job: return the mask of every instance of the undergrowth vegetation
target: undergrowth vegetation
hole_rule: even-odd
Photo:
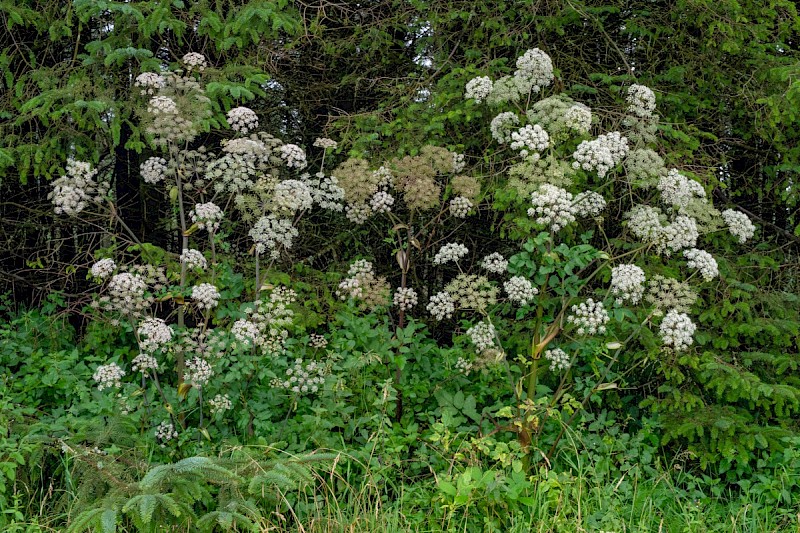
[[[35,308],[4,299],[0,329],[0,525],[4,531],[615,531],[795,531],[799,529],[800,462],[798,345],[800,302],[790,290],[792,273],[779,273],[792,256],[769,245],[748,214],[713,194],[725,186],[725,164],[710,170],[684,164],[662,144],[665,126],[656,112],[657,94],[631,77],[614,86],[615,104],[592,109],[564,88],[549,55],[535,47],[508,61],[500,76],[464,78],[464,103],[481,118],[482,148],[422,145],[399,155],[371,149],[362,138],[349,153],[333,139],[319,138],[306,147],[279,139],[285,131],[265,131],[252,108],[215,98],[221,74],[202,53],[189,52],[178,61],[147,62],[132,78],[132,107],[142,135],[127,147],[141,154],[140,188],[162,208],[158,242],[146,242],[126,223],[114,181],[115,155],[71,154],[50,193],[56,233],[82,252],[65,268],[86,290],[77,295],[55,292]],[[771,278],[784,275],[778,290]]]

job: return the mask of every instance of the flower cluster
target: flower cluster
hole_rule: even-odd
[[[211,202],[200,204],[195,205],[193,210],[190,211],[190,218],[194,224],[197,224],[197,227],[201,229],[205,229],[211,233],[216,232],[219,228],[220,223],[224,216],[222,210],[215,204]]]
[[[449,207],[449,211],[451,215],[456,218],[466,218],[473,206],[473,203],[467,198],[463,196],[457,196],[450,200]]]
[[[328,342],[324,335],[318,334],[311,334],[309,337],[309,345],[313,348],[319,349],[323,349],[327,346]]]
[[[208,401],[212,415],[224,412],[228,410],[232,409],[232,403],[228,395],[217,394],[213,398]]]
[[[113,259],[108,258],[104,258],[99,260],[93,264],[90,271],[92,276],[99,279],[103,280],[109,277],[113,273],[116,268],[116,264]]]
[[[568,322],[577,326],[577,335],[593,335],[597,334],[602,335],[606,333],[606,325],[610,319],[608,312],[606,311],[602,302],[596,302],[590,298],[584,302],[571,307],[572,314],[567,319]]]
[[[504,283],[504,288],[508,296],[509,300],[520,305],[525,305],[529,303],[539,291],[532,285],[531,281],[524,277],[520,276],[515,276]]]
[[[301,170],[307,166],[306,153],[299,146],[292,144],[285,144],[280,147],[279,151],[281,159],[283,159],[287,167]]]
[[[501,274],[506,272],[508,266],[508,262],[499,252],[494,252],[484,257],[481,262],[481,267],[491,272],[497,274]]]
[[[207,65],[207,61],[204,55],[195,52],[191,52],[186,54],[182,57],[182,61],[189,71],[196,69],[201,72],[204,70]]]
[[[273,211],[292,215],[299,211],[307,210],[311,208],[313,204],[313,198],[311,188],[305,182],[298,180],[290,179],[279,182],[275,186],[272,201]]]
[[[259,123],[257,115],[252,109],[245,107],[237,107],[231,109],[227,114],[227,121],[233,130],[242,134],[246,134],[257,128]]]
[[[682,252],[684,256],[688,261],[688,267],[699,270],[704,280],[709,281],[718,276],[719,272],[718,264],[711,254],[705,251],[694,248]]]
[[[491,323],[483,321],[469,328],[466,333],[479,352],[483,351],[494,346],[495,328]]]
[[[693,334],[695,333],[696,327],[687,314],[679,312],[675,310],[671,310],[664,316],[659,329],[660,336],[664,345],[677,351],[688,349],[693,344]]]
[[[435,319],[440,320],[447,318],[451,318],[455,310],[455,304],[451,295],[446,291],[441,291],[431,297],[426,307],[428,311]]]
[[[155,95],[160,89],[164,88],[166,83],[164,77],[158,74],[149,72],[138,74],[134,82],[134,86],[141,88],[141,95]]]
[[[611,291],[616,297],[616,304],[621,305],[625,300],[629,300],[632,304],[636,304],[640,302],[644,293],[645,287],[645,272],[639,267],[632,264],[623,264],[612,268]]]
[[[278,386],[299,394],[312,394],[318,392],[320,388],[324,383],[327,372],[326,367],[314,361],[303,363],[302,359],[296,359],[293,366],[286,370],[287,379],[274,383]]]
[[[575,221],[575,212],[573,208],[573,195],[562,188],[547,183],[540,185],[539,189],[531,194],[531,202],[533,207],[528,209],[528,216],[532,217],[536,217],[536,223],[550,227],[552,231],[556,232]]]
[[[485,276],[474,275],[462,273],[458,275],[445,286],[445,290],[451,297],[457,308],[476,310],[481,312],[485,311],[488,307],[497,303],[498,288],[489,282]]]
[[[199,389],[207,385],[214,373],[214,372],[209,362],[200,357],[195,357],[186,362],[186,366],[184,376],[186,382]]]
[[[492,137],[500,144],[504,144],[512,141],[512,133],[514,129],[519,123],[519,119],[515,113],[511,112],[502,112],[495,117],[491,122],[490,129]]]
[[[199,250],[193,249],[184,249],[180,257],[180,262],[185,265],[186,265],[187,269],[194,269],[198,268],[204,270],[207,268],[207,261],[203,254]]]
[[[116,363],[110,363],[110,364],[98,366],[93,375],[93,379],[97,382],[98,390],[102,391],[106,388],[119,387],[121,386],[121,380],[127,373]]]
[[[263,254],[269,251],[270,259],[277,259],[280,255],[280,248],[289,249],[293,246],[294,239],[299,233],[289,218],[277,218],[275,215],[271,214],[260,218],[249,232],[249,236],[254,240],[257,254]]]
[[[581,134],[585,134],[588,133],[591,127],[592,117],[591,109],[586,105],[578,103],[568,108],[563,117],[564,122],[567,127],[576,131]]]
[[[202,283],[192,287],[192,298],[200,309],[209,310],[217,306],[220,298],[220,294],[218,290],[214,285],[207,283]]]
[[[461,244],[455,243],[450,243],[443,245],[433,258],[433,263],[439,265],[451,262],[457,262],[467,255],[469,251],[467,247]]]
[[[155,431],[155,436],[161,447],[165,447],[166,443],[174,438],[178,438],[178,433],[171,422],[163,421],[157,427]]]
[[[752,238],[755,233],[755,227],[747,216],[746,214],[730,209],[728,209],[722,212],[723,219],[728,226],[730,233],[739,240],[740,243],[745,243],[748,239]]]
[[[465,89],[465,98],[470,99],[474,99],[477,103],[481,103],[483,100],[487,99],[492,92],[493,84],[489,77],[477,77],[467,82]]]
[[[370,208],[375,213],[387,213],[391,211],[395,201],[394,197],[386,191],[377,191],[372,197],[370,201]]]
[[[313,144],[314,147],[323,148],[324,150],[331,149],[336,149],[338,145],[337,141],[327,138],[316,138]]]
[[[152,355],[145,353],[141,353],[135,357],[132,362],[132,368],[134,372],[140,372],[146,376],[149,370],[158,371],[159,365],[157,359]]]
[[[544,351],[544,358],[550,362],[550,371],[570,369],[571,364],[571,360],[568,354],[560,347]]]
[[[294,316],[294,312],[289,306],[296,301],[297,294],[292,290],[285,287],[276,287],[270,293],[268,299],[256,300],[254,306],[245,310],[249,318],[237,320],[232,327],[232,334],[237,341],[246,347],[254,346],[259,347],[265,354],[272,355],[283,353],[286,341],[289,336],[288,328],[292,323]]]
[[[109,282],[108,287],[108,296],[101,298],[101,303],[112,311],[116,311],[124,315],[130,314],[135,317],[140,316],[142,310],[149,306],[150,300],[146,297],[145,293],[147,286],[144,280],[141,276],[127,272],[123,272],[113,276]]]
[[[524,55],[518,58],[516,62],[517,69],[514,76],[517,80],[525,80],[521,85],[527,88],[524,92],[530,91],[537,93],[543,88],[549,86],[552,82],[554,78],[553,66],[551,58],[543,51],[537,48],[526,50]]]
[[[81,162],[69,158],[66,165],[66,174],[53,181],[53,189],[48,197],[53,202],[55,214],[65,214],[69,216],[75,216],[86,208],[89,203],[100,203],[104,197],[108,195],[109,187],[107,180],[94,181],[98,171],[92,168],[88,162]]]
[[[684,176],[676,169],[671,169],[666,176],[661,177],[657,184],[657,188],[660,192],[665,203],[670,204],[677,208],[679,211],[685,209],[693,199],[699,199],[703,200],[707,197],[705,191],[699,183]]]
[[[140,165],[140,173],[145,182],[149,184],[157,184],[164,180],[167,170],[167,163],[165,159],[160,157],[150,157],[145,162]]]
[[[388,303],[390,288],[385,278],[376,276],[372,263],[362,259],[353,262],[348,271],[348,277],[340,282],[337,293],[342,300],[351,298],[360,302],[362,307],[373,309]]]
[[[572,208],[577,216],[588,217],[597,217],[605,208],[607,204],[603,196],[596,192],[592,191],[586,191],[578,194],[573,201]]]
[[[654,306],[655,315],[663,314],[664,310],[674,310],[678,312],[687,312],[697,299],[697,295],[691,288],[687,282],[665,277],[660,275],[657,275],[647,282],[647,294],[644,299]]]
[[[634,84],[629,87],[627,92],[628,112],[640,118],[647,118],[651,117],[656,107],[656,100],[653,91],[644,85]]]
[[[401,310],[403,311],[407,311],[414,307],[418,302],[417,292],[412,288],[404,288],[400,287],[395,292],[393,298],[393,304]]]
[[[599,178],[603,178],[607,173],[624,159],[629,150],[627,139],[618,132],[611,132],[591,141],[581,141],[573,155],[573,168],[597,172]]]
[[[511,142],[510,147],[514,150],[519,150],[522,157],[527,157],[531,151],[538,156],[538,153],[542,152],[548,148],[550,143],[549,135],[542,127],[538,125],[527,125],[511,133]]]
[[[137,334],[139,339],[139,346],[143,353],[151,353],[163,348],[172,340],[173,335],[173,331],[161,318],[147,318],[141,322],[137,330]]]

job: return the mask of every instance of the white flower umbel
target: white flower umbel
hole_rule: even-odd
[[[698,199],[705,200],[706,194],[702,186],[697,182],[683,175],[676,169],[670,169],[668,174],[660,178],[656,187],[660,192],[664,202],[672,205],[680,211],[686,208],[693,199]]]
[[[306,155],[302,148],[293,144],[285,144],[280,147],[279,151],[281,159],[284,160],[287,167],[301,170],[306,167],[307,163],[306,159]]]
[[[709,281],[713,279],[719,275],[718,264],[711,254],[705,251],[695,248],[683,251],[684,256],[688,261],[688,267],[699,270],[704,280]]]
[[[204,55],[195,52],[191,52],[186,54],[182,57],[182,61],[189,71],[196,69],[197,70],[202,72],[207,66],[207,61]]]
[[[590,298],[583,303],[574,305],[571,308],[572,313],[567,319],[568,323],[574,324],[577,328],[577,335],[593,335],[597,334],[602,335],[606,333],[606,325],[610,318],[602,302],[596,302]]]
[[[596,192],[592,191],[585,191],[575,196],[572,207],[575,214],[582,217],[596,217],[600,215],[607,205],[603,196]]]
[[[540,186],[539,189],[531,194],[531,202],[533,207],[528,209],[528,216],[532,217],[536,217],[536,223],[550,227],[555,233],[576,220],[573,205],[573,195],[562,188],[546,183]]]
[[[178,437],[178,433],[175,429],[172,423],[163,420],[155,430],[155,436],[161,447],[165,447],[166,443],[173,439]]]
[[[361,225],[368,220],[372,213],[370,206],[366,204],[348,204],[345,209],[345,215],[348,220],[358,225]]]
[[[538,125],[527,125],[519,129],[511,134],[511,142],[510,147],[514,150],[519,150],[522,157],[526,157],[532,152],[538,155],[549,147],[550,144],[549,135],[542,127]]]
[[[269,253],[270,258],[277,259],[280,255],[280,248],[289,249],[293,246],[294,239],[299,233],[297,229],[293,225],[291,219],[285,218],[278,218],[274,215],[269,215],[260,218],[249,232],[249,236],[253,239],[256,245],[256,252],[259,254]]]
[[[395,291],[393,298],[393,304],[403,311],[407,311],[417,305],[418,301],[418,297],[416,291],[412,288],[404,288],[400,287]]]
[[[664,317],[659,330],[664,346],[679,351],[688,349],[693,343],[693,335],[696,331],[696,327],[687,314],[671,310]]]
[[[515,276],[504,283],[504,288],[508,296],[509,300],[520,305],[527,305],[538,293],[538,289],[533,286],[530,280],[522,276]]]
[[[451,295],[445,291],[441,291],[431,297],[426,308],[431,315],[438,320],[442,320],[446,318],[451,318],[455,310],[455,304]]]
[[[516,62],[517,69],[513,75],[523,90],[522,92],[529,92],[538,93],[541,89],[550,85],[554,78],[553,66],[551,58],[543,51],[537,48],[526,50],[524,55],[519,57]]]
[[[598,177],[602,178],[613,168],[623,160],[629,151],[628,140],[618,132],[610,132],[594,140],[581,142],[573,154],[573,168],[597,172]]]
[[[752,223],[747,215],[741,212],[731,209],[727,209],[721,214],[725,222],[728,226],[730,233],[739,240],[740,243],[745,243],[746,241],[754,236],[756,228]]]
[[[449,211],[451,215],[456,218],[466,218],[468,215],[470,210],[473,206],[472,202],[464,196],[457,196],[449,202]]]
[[[159,366],[157,359],[152,355],[145,353],[141,353],[135,357],[132,362],[132,368],[134,372],[140,372],[146,376],[150,370],[158,372]]]
[[[501,145],[512,141],[512,134],[519,122],[518,116],[512,112],[502,112],[495,117],[491,122],[490,129],[492,137]]]
[[[165,159],[160,157],[150,157],[145,162],[140,165],[140,173],[145,182],[149,184],[157,184],[164,180],[167,169],[167,163]]]
[[[237,107],[230,110],[227,114],[227,121],[233,130],[242,134],[246,134],[257,128],[259,123],[257,115],[252,109],[245,107]]]
[[[228,395],[217,394],[213,398],[208,401],[210,408],[211,414],[213,415],[227,411],[232,409],[232,403]]]
[[[644,242],[651,242],[655,240],[660,233],[662,228],[661,219],[661,212],[656,208],[644,205],[635,205],[626,215],[629,220],[628,227],[633,235]]]
[[[324,349],[328,344],[327,339],[321,334],[311,334],[309,337],[309,345],[313,348],[320,349]]]
[[[117,387],[117,388],[121,386],[121,380],[126,374],[124,370],[116,363],[110,363],[110,364],[98,366],[92,377],[97,383],[98,390],[102,391],[107,388]]]
[[[186,362],[186,366],[184,376],[186,382],[199,389],[207,385],[214,373],[214,372],[209,362],[199,357],[195,357]]]
[[[493,81],[488,77],[476,77],[467,82],[465,89],[465,99],[473,99],[478,103],[480,103],[491,95],[493,87]]]
[[[207,283],[202,283],[192,287],[192,298],[200,309],[209,310],[217,306],[220,298],[220,294],[218,290],[214,285]]]
[[[161,89],[165,87],[165,78],[157,73],[146,72],[137,76],[134,83],[135,86],[141,88],[141,95],[154,95]]]
[[[586,105],[578,103],[567,109],[564,115],[564,122],[566,127],[576,131],[580,134],[587,134],[591,128],[592,118],[591,109]]]
[[[325,366],[313,361],[307,363],[303,363],[302,359],[295,359],[294,365],[286,370],[286,380],[275,383],[279,386],[298,394],[310,394],[317,393],[324,382],[327,371]]]
[[[571,364],[570,358],[564,350],[560,348],[556,348],[544,351],[544,358],[550,362],[550,371],[561,370],[565,370],[570,368]]]
[[[691,248],[695,246],[699,237],[699,232],[695,220],[687,216],[682,215],[675,218],[672,223],[662,228],[655,242],[658,251],[668,256],[685,248]]]
[[[195,205],[193,210],[190,211],[190,217],[193,223],[197,224],[197,227],[201,229],[205,229],[211,233],[216,232],[219,228],[220,223],[224,216],[222,210],[215,204],[211,202],[200,204]]]
[[[451,262],[457,262],[467,255],[469,251],[467,247],[458,243],[448,243],[441,247],[433,259],[433,263],[439,265]]]
[[[156,115],[178,115],[179,111],[176,103],[172,98],[165,96],[155,96],[148,101],[147,111],[149,114]]]
[[[313,205],[313,198],[311,189],[305,182],[298,180],[290,179],[279,182],[275,187],[272,200],[272,204],[275,211],[293,215],[297,212],[310,209]]]
[[[656,107],[656,99],[653,91],[644,85],[635,84],[630,86],[627,92],[628,112],[640,118],[647,118],[651,117]]]
[[[597,137],[597,141],[607,147],[612,156],[614,166],[622,162],[623,159],[627,156],[629,149],[628,139],[619,132],[615,131]]]
[[[390,213],[395,202],[394,196],[384,191],[378,191],[371,197],[370,204],[371,210],[375,213]]]
[[[101,202],[110,190],[107,180],[95,180],[97,169],[92,169],[90,163],[77,161],[70,158],[66,164],[66,175],[54,180],[52,192],[48,196],[54,206],[55,214],[65,214],[69,216],[75,216],[86,208],[90,203]]]
[[[325,150],[330,149],[336,149],[338,145],[337,141],[327,138],[316,138],[312,146],[316,147],[321,148]]]
[[[257,324],[245,319],[240,319],[235,321],[231,329],[231,333],[238,342],[246,346],[251,346],[259,344],[258,340],[260,334],[260,330]]]
[[[464,154],[454,153],[453,156],[453,163],[452,172],[455,174],[459,173],[465,168],[466,164],[465,156]]]
[[[137,332],[139,339],[139,345],[142,352],[151,353],[164,348],[169,344],[173,337],[173,331],[161,318],[147,318],[140,323]]]
[[[96,278],[104,280],[110,276],[116,268],[116,264],[113,259],[108,258],[104,258],[99,260],[91,266],[91,275]]]
[[[491,272],[497,274],[501,274],[506,272],[508,266],[508,262],[499,252],[495,252],[484,257],[481,262],[481,267]]]
[[[145,293],[147,286],[145,282],[139,275],[124,272],[114,275],[111,279],[108,285],[108,290],[113,308],[123,314],[134,313],[142,310]]]
[[[495,328],[491,323],[485,322],[481,322],[469,328],[466,333],[467,335],[475,346],[478,352],[481,352],[494,346]]]
[[[326,176],[322,173],[318,173],[315,180],[310,180],[307,182],[310,187],[313,200],[319,207],[337,212],[341,212],[344,208],[342,201],[344,198],[344,189],[340,187],[337,178],[332,176]]]
[[[180,257],[180,262],[186,265],[187,269],[198,269],[205,270],[207,267],[207,260],[199,250],[193,249],[184,249]]]
[[[612,268],[611,291],[616,297],[616,302],[619,306],[625,301],[629,301],[633,304],[639,303],[643,296],[645,288],[645,272],[639,267],[632,264],[623,264]]]

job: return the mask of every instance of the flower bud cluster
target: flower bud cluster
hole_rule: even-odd
[[[675,310],[671,310],[665,316],[661,323],[659,330],[663,344],[667,347],[679,351],[688,349],[693,343],[693,335],[696,331],[696,327],[687,314],[679,312]]]
[[[597,334],[602,335],[606,334],[606,329],[605,325],[609,322],[610,318],[602,302],[596,302],[591,298],[580,304],[573,305],[571,308],[572,314],[567,317],[568,323],[574,324],[578,328],[576,332],[579,335],[593,335]]]
[[[431,297],[426,307],[429,313],[437,320],[442,320],[446,318],[451,318],[455,310],[455,304],[451,295],[445,290],[431,296]]]
[[[323,349],[327,347],[328,343],[327,339],[321,334],[311,334],[309,337],[309,345],[313,348],[319,349]]]
[[[473,203],[467,198],[463,196],[457,196],[449,201],[449,211],[451,215],[456,218],[466,218],[473,206]]]
[[[474,99],[478,104],[489,97],[492,92],[493,85],[492,80],[488,77],[476,77],[467,82],[465,89],[465,99]]]
[[[466,333],[467,335],[475,346],[478,352],[481,352],[494,346],[495,328],[491,323],[485,322],[481,322],[469,328]]]
[[[639,267],[632,264],[623,264],[612,268],[611,291],[616,297],[616,304],[621,305],[624,301],[629,300],[632,304],[636,304],[640,302],[643,296],[645,288],[645,272]]]
[[[387,213],[391,211],[395,201],[394,197],[386,191],[377,191],[372,197],[370,201],[370,208],[375,213]]]
[[[504,283],[504,288],[508,296],[509,300],[520,305],[526,305],[539,293],[538,289],[533,286],[530,280],[522,276],[515,276]]]
[[[110,363],[110,364],[98,366],[93,375],[93,379],[97,382],[98,390],[102,391],[107,388],[120,387],[122,378],[127,374],[117,363]]]
[[[467,247],[461,244],[455,243],[449,243],[444,245],[443,245],[433,258],[433,263],[437,265],[445,264],[449,262],[457,262],[467,255],[469,251]]]

